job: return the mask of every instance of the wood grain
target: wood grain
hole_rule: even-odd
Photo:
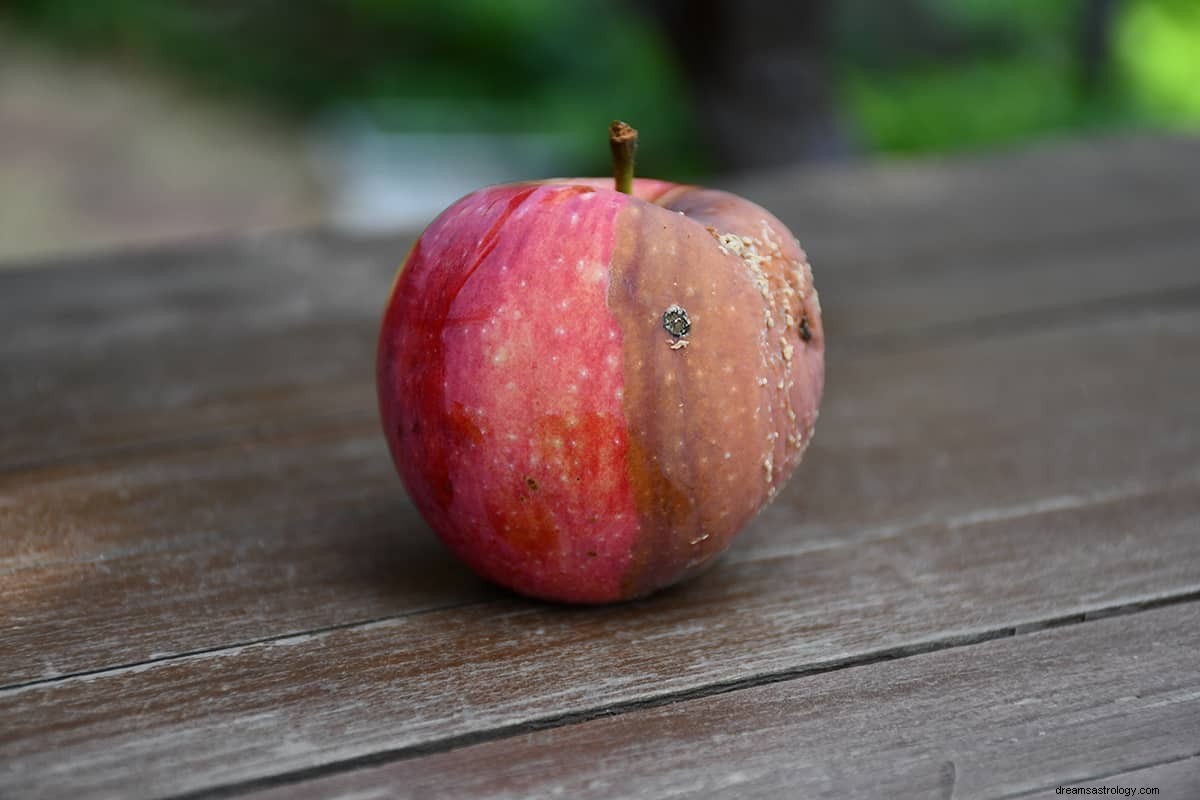
[[[392,278],[413,238],[409,236],[360,239],[305,231],[230,240],[124,250],[65,259],[39,267],[10,270],[3,275],[4,294],[0,294],[0,317],[13,334],[0,342],[0,353],[6,357],[30,352],[47,355],[62,351],[96,357],[119,345],[188,336],[202,340],[221,336],[223,332],[290,329],[322,319],[358,318],[364,311],[364,301],[375,298],[374,314],[381,313]]]
[[[1200,606],[1189,604],[825,673],[492,742],[262,792],[254,798],[434,798],[665,797],[748,798],[806,797],[1001,798],[1036,790],[1038,797],[1054,797],[1054,785],[1160,785],[1163,798],[1191,799],[1200,787],[1200,770],[1193,756],[1200,745],[1200,677],[1194,667],[1200,643]],[[1140,774],[1136,768],[1168,759],[1184,759]],[[1118,774],[1096,782],[1089,777]]]
[[[5,656],[0,661],[0,683],[10,684],[175,655],[179,653],[470,602],[497,594],[456,563],[429,532],[403,494],[376,425],[313,425],[301,435],[259,435],[131,462],[111,460],[88,469],[53,467],[38,472],[38,483],[23,490],[0,490],[0,523],[13,534],[4,544],[0,585]]]
[[[701,578],[642,602],[600,609],[565,609],[508,599],[294,637],[0,691],[0,796],[61,797],[85,791],[92,797],[158,796],[260,778],[524,726],[613,713],[647,702],[665,702],[681,696],[967,642],[1163,599],[1200,594],[1200,538],[1194,535],[1200,496],[1194,486],[1076,508],[966,525],[923,527],[896,536],[773,558],[724,564]],[[1100,656],[1086,653],[1093,670]]]
[[[36,680],[478,600],[490,594],[447,557],[405,500],[374,421],[316,423],[300,433],[268,433],[166,453],[118,455],[86,464],[46,467],[0,478],[0,526],[9,533],[0,543],[0,599],[10,621],[0,629],[8,643],[0,667],[2,685]],[[949,342],[904,356],[863,354],[834,363],[818,435],[797,477],[736,544],[727,562],[759,560],[896,534],[916,525],[944,522],[956,524],[1077,506],[1195,480],[1200,471],[1200,405],[1178,401],[1200,391],[1200,310],[1119,316],[1095,323],[979,341]]]
[[[1068,253],[1049,248],[1016,255],[999,253],[927,265],[907,259],[902,270],[839,274],[840,264],[834,264],[817,278],[823,304],[830,320],[826,330],[832,342],[841,337],[857,349],[901,346],[912,349],[914,337],[932,338],[948,330],[956,334],[996,333],[996,322],[1019,328],[1027,324],[1052,324],[1057,316],[1090,309],[1116,311],[1128,305],[1157,306],[1178,302],[1181,294],[1194,302],[1200,292],[1195,271],[1195,257],[1200,241],[1188,231],[1154,236],[1153,240],[1075,245]],[[1192,229],[1200,230],[1200,218]]]
[[[370,412],[374,407],[373,374],[374,334],[395,267],[409,245],[407,241],[358,242],[298,236],[192,249],[158,250],[110,256],[109,263],[6,272],[0,279],[0,356],[6,368],[0,375],[0,466],[16,467],[59,460],[78,460],[92,450],[125,449],[144,441],[179,441],[214,432],[235,436],[249,426],[284,424],[312,416]]]

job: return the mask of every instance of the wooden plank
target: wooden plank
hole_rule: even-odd
[[[564,609],[513,599],[394,619],[0,691],[0,792],[24,797],[151,796],[198,790],[442,743],[502,730],[609,713],[635,705],[948,646],[1200,592],[1200,537],[1194,536],[1200,495],[1194,486],[1081,507],[956,526],[927,526],[884,538],[772,558],[729,563],[682,587],[636,603],[595,609]],[[1137,656],[1147,649],[1136,641],[1112,649]],[[1091,672],[1103,672],[1094,648],[1085,653]],[[1189,605],[1189,631],[1195,636],[1195,612]]]
[[[1080,324],[1053,331],[1027,331],[985,341],[945,341],[941,347],[902,354],[858,354],[830,363],[827,398],[810,455],[790,488],[764,514],[766,525],[756,526],[742,546],[756,550],[761,537],[786,548],[776,530],[798,525],[808,543],[868,529],[872,534],[915,522],[986,518],[1016,510],[1079,504],[1093,498],[1160,485],[1195,474],[1200,448],[1192,436],[1200,411],[1180,399],[1200,392],[1200,315],[1183,308],[1171,313],[1111,316],[1098,324]]]
[[[1193,137],[1111,137],[1043,144],[1008,153],[940,160],[922,159],[878,165],[807,167],[748,176],[727,186],[774,211],[799,235],[817,264],[827,263],[854,268],[868,253],[907,256],[918,261],[970,260],[970,256],[1021,253],[1030,244],[1072,246],[1093,241],[1120,242],[1166,225],[1175,229],[1194,229],[1199,211],[1194,188],[1200,180],[1200,144]]]
[[[0,686],[292,633],[476,601],[497,594],[456,563],[429,532],[401,491],[376,424],[326,424],[295,434],[254,436],[138,460],[111,460],[89,468],[51,467],[37,472],[34,486],[8,491],[0,478],[0,524],[9,534],[0,550],[0,638],[4,639]]]
[[[109,256],[67,267],[0,273],[0,467],[14,468],[200,435],[236,436],[249,425],[284,424],[324,413],[365,413],[373,404],[371,365],[380,307],[408,240],[359,241],[314,234]],[[1135,141],[1066,149],[1053,160],[1039,152],[990,161],[857,170],[786,185],[774,184],[770,205],[795,226],[814,256],[833,341],[876,340],[894,333],[1032,312],[1051,316],[1064,307],[1196,287],[1192,259],[1200,213],[1178,196],[1191,191],[1200,147],[1156,139],[1154,148]],[[913,194],[911,182],[927,174],[940,192]],[[1064,201],[1059,184],[1090,199],[1086,205]],[[1065,240],[1046,227],[1047,221],[1072,232]],[[929,250],[934,233],[942,244]],[[1053,214],[1039,204],[1053,201]]]
[[[982,329],[997,321],[1013,325],[1042,324],[1060,314],[1075,313],[1077,309],[1098,308],[1119,309],[1127,305],[1154,306],[1200,298],[1200,286],[1195,269],[1199,240],[1190,231],[1200,231],[1200,219],[1185,233],[1157,236],[1147,241],[1128,240],[1121,243],[1078,244],[1066,251],[1048,249],[1014,256],[1001,253],[930,264],[907,261],[900,270],[838,273],[843,265],[835,263],[819,273],[827,335],[834,341],[841,336],[857,349],[869,349],[899,336],[938,334],[948,329],[956,333]]]
[[[0,435],[0,471],[12,472],[47,464],[80,462],[99,454],[129,452],[144,448],[187,448],[195,439],[237,438],[256,428],[294,427],[316,417],[365,418],[375,412],[373,346],[363,326],[315,326],[247,339],[242,350],[237,344],[153,343],[127,348],[110,358],[22,366],[8,374],[20,377],[7,384],[2,407],[14,409],[1,424],[5,429]]]
[[[374,408],[373,375],[374,334],[395,267],[409,243],[392,241],[364,243],[308,237],[275,237],[266,241],[112,256],[95,269],[82,266],[0,274],[0,414],[0,465],[16,466],[79,457],[81,450],[127,448],[141,440],[161,441],[318,415],[368,412]]]
[[[51,354],[58,351],[95,358],[119,344],[167,339],[184,335],[206,339],[230,330],[241,331],[290,329],[320,319],[358,318],[364,311],[364,302],[374,302],[373,313],[380,314],[393,276],[413,240],[411,236],[360,239],[305,231],[211,242],[114,251],[83,257],[72,257],[40,267],[7,271],[0,276],[0,316],[10,333],[0,343],[0,355],[7,357],[24,353]]]
[[[84,465],[46,467],[0,478],[0,571],[0,603],[9,613],[0,685],[20,683],[465,602],[485,596],[478,583],[449,561],[405,501],[374,420],[317,424],[302,432],[268,433],[171,452],[115,456]],[[1015,332],[998,339],[946,343],[904,356],[860,354],[833,364],[820,431],[797,478],[743,535],[726,562],[759,560],[896,534],[919,524],[946,522],[957,525],[1135,495],[1200,476],[1200,406],[1179,401],[1197,394],[1200,375],[1200,310],[1124,316],[1049,331]]]
[[[1200,648],[1200,609],[1194,603],[825,673],[529,734],[255,793],[255,798],[536,797],[808,797],[1001,798],[1039,789],[1038,797],[1053,798],[1055,785],[1159,785],[1165,798],[1193,798],[1200,787],[1200,762],[1192,757],[1200,746],[1200,678],[1194,659]],[[1168,765],[1096,781],[1087,779],[1166,760],[1183,759]]]

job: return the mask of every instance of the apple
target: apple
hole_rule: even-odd
[[[587,177],[484,187],[453,204],[423,232],[400,269],[384,313],[377,356],[378,398],[390,451],[412,501],[451,551],[480,575],[525,595],[561,602],[604,603],[639,597],[697,573],[713,561],[791,476],[812,436],[824,382],[824,338],[818,298],[805,252],[781,222],[756,204],[722,191],[631,177],[636,132],[616,122],[612,130],[616,183]]]

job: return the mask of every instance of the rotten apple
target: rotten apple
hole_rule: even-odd
[[[394,461],[415,505],[452,552],[482,576],[526,595],[563,602],[602,603],[641,596],[694,574],[711,562],[789,479],[812,436],[824,380],[824,341],[819,301],[805,253],[784,225],[757,204],[720,191],[632,177],[633,129],[614,122],[612,134],[616,180],[568,179],[486,187],[454,203],[424,231],[399,271],[384,316],[377,357],[378,392],[383,422]]]

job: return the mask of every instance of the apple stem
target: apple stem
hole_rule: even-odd
[[[613,172],[616,191],[632,195],[633,188],[634,164],[638,141],[638,132],[623,121],[613,121],[609,130],[610,145],[613,159]]]

